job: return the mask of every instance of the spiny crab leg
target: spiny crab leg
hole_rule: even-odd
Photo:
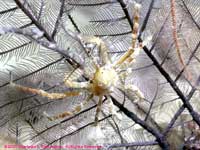
[[[74,115],[82,110],[87,103],[93,98],[93,94],[90,94],[84,101],[77,106],[71,111],[66,111],[62,113],[55,116],[48,116],[46,113],[45,115],[48,119],[52,121],[55,120],[65,118],[65,117]]]
[[[61,93],[49,93],[45,91],[40,89],[36,89],[32,88],[19,85],[12,82],[11,81],[10,85],[22,91],[34,94],[40,95],[44,97],[46,97],[50,99],[60,99],[73,96],[76,96],[80,94],[81,93],[76,91],[72,91]]]

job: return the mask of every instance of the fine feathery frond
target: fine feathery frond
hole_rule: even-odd
[[[200,108],[199,104],[200,56],[200,0],[88,0],[0,0],[0,119],[0,145],[5,141],[11,144],[36,145],[102,145],[106,149],[121,149],[126,147],[130,149],[150,149],[154,150],[165,149],[196,148],[198,142],[200,121],[199,116]],[[89,95],[85,90],[80,95],[54,101],[41,96],[23,92],[14,88],[9,84],[11,79],[18,84],[51,92],[58,92],[71,91],[72,89],[64,85],[63,81],[64,77],[81,82],[89,80],[94,72],[95,65],[90,65],[95,61],[99,61],[98,45],[87,40],[95,36],[102,39],[108,51],[111,61],[117,61],[131,46],[133,24],[136,23],[133,16],[135,5],[140,5],[139,31],[136,44],[145,44],[132,65],[126,70],[121,71],[125,73],[129,71],[129,76],[122,78],[122,84],[131,84],[139,88],[145,97],[145,101],[136,101],[136,95],[132,90],[117,89],[110,95],[115,109],[121,116],[121,120],[109,114],[108,97],[103,98],[102,110],[99,117],[99,127],[96,131],[93,126],[96,107],[98,102],[95,96],[83,110],[75,115],[51,122],[44,115],[53,115],[72,110]],[[89,135],[96,134],[95,138]]]

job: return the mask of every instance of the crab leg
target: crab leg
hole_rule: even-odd
[[[65,80],[64,82],[66,86],[71,87],[69,88],[82,89],[89,89],[90,87],[90,83],[88,82],[78,82],[69,80]]]
[[[108,64],[112,63],[111,62],[110,57],[109,59],[108,48],[103,40],[98,37],[92,36],[93,37],[89,37],[89,39],[87,39],[88,42],[97,44],[97,45],[99,48],[100,53],[100,57],[102,61],[103,65]]]
[[[125,54],[121,56],[119,60],[114,64],[114,67],[116,67],[120,65],[128,59],[134,52],[134,51],[131,47]]]
[[[95,121],[94,125],[97,126],[98,125],[99,117],[99,112],[100,114],[102,104],[103,96],[100,96],[99,99],[97,106],[95,117]]]
[[[88,82],[78,82],[69,80],[65,80],[64,82],[66,86],[71,87],[69,88],[83,89],[89,89],[90,87],[90,83]]]
[[[90,87],[90,83],[88,81],[84,82],[80,82],[72,81],[73,80],[69,79],[69,75],[66,75],[64,79],[64,81],[65,85],[71,88],[82,89],[89,89]]]
[[[112,63],[111,62],[111,61],[108,54],[108,49],[104,42],[104,40],[103,42],[100,38],[99,50],[100,48],[100,56],[102,60],[103,64],[103,65],[108,64]]]
[[[55,120],[65,118],[66,116],[70,116],[74,115],[82,110],[87,103],[92,99],[93,95],[92,93],[91,95],[90,95],[81,103],[77,106],[71,111],[66,111],[62,113],[55,116],[49,116],[46,114],[45,114],[48,119],[52,121]]]
[[[11,81],[11,86],[12,86],[22,91],[27,92],[34,94],[42,95],[40,96],[46,97],[50,99],[61,99],[66,97],[75,96],[79,95],[80,92],[75,91],[71,91],[62,93],[49,93],[45,91],[40,89],[36,89],[32,88],[19,85],[12,82]]]
[[[130,84],[122,86],[119,88],[128,94],[127,95],[130,97],[128,98],[135,98],[134,101],[141,101],[145,100],[145,99],[144,95],[138,87],[134,85]]]
[[[136,47],[137,36],[139,28],[139,13],[141,5],[139,4],[135,4],[134,19],[133,29],[132,34],[132,45],[126,53],[114,64],[114,67],[118,67],[117,66],[122,64],[124,62],[128,60],[128,62],[130,62],[134,59],[134,55],[135,49],[137,46]]]
[[[107,96],[108,104],[109,111],[111,115],[115,116],[120,120],[122,119],[122,115],[121,117],[120,113],[118,113],[116,108],[113,103],[110,96]]]

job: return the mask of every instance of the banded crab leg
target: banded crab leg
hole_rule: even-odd
[[[40,89],[37,89],[24,86],[13,83],[13,80],[11,72],[10,73],[10,86],[20,90],[21,91],[30,93],[40,95],[44,97],[46,97],[50,99],[62,99],[67,97],[76,96],[80,94],[80,92],[76,91],[69,91],[62,93],[50,93]]]
[[[139,46],[137,46],[137,36],[139,28],[139,14],[141,6],[141,5],[136,3],[134,9],[135,9],[134,13],[133,17],[134,15],[134,21],[132,35],[132,44],[128,51],[123,55],[120,58],[116,63],[115,61],[114,67],[116,67],[116,68],[125,62],[130,63],[134,60],[136,55],[137,55],[138,52],[137,52],[140,48],[142,46],[139,42]]]
[[[60,114],[53,116],[49,116],[49,115],[45,113],[44,115],[51,121],[64,118],[68,116],[70,116],[74,115],[79,112],[83,109],[85,105],[87,105],[88,102],[93,98],[93,94],[90,94],[84,101],[77,106],[71,111],[66,111]]]
[[[72,91],[61,93],[49,93],[45,91],[40,89],[36,89],[32,88],[19,85],[12,82],[10,84],[11,86],[16,88],[22,91],[34,94],[40,95],[44,97],[46,97],[50,99],[62,99],[67,97],[76,96],[80,94],[80,92],[76,91]]]

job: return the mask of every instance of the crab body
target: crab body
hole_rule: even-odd
[[[91,83],[92,81],[90,90],[94,95],[98,96],[101,96],[106,95],[112,92],[112,87],[115,87],[117,83],[119,78],[117,73],[113,67],[108,65],[104,65],[106,66],[103,66],[99,68],[97,68],[96,73],[95,71],[94,76],[92,80],[91,79]]]

